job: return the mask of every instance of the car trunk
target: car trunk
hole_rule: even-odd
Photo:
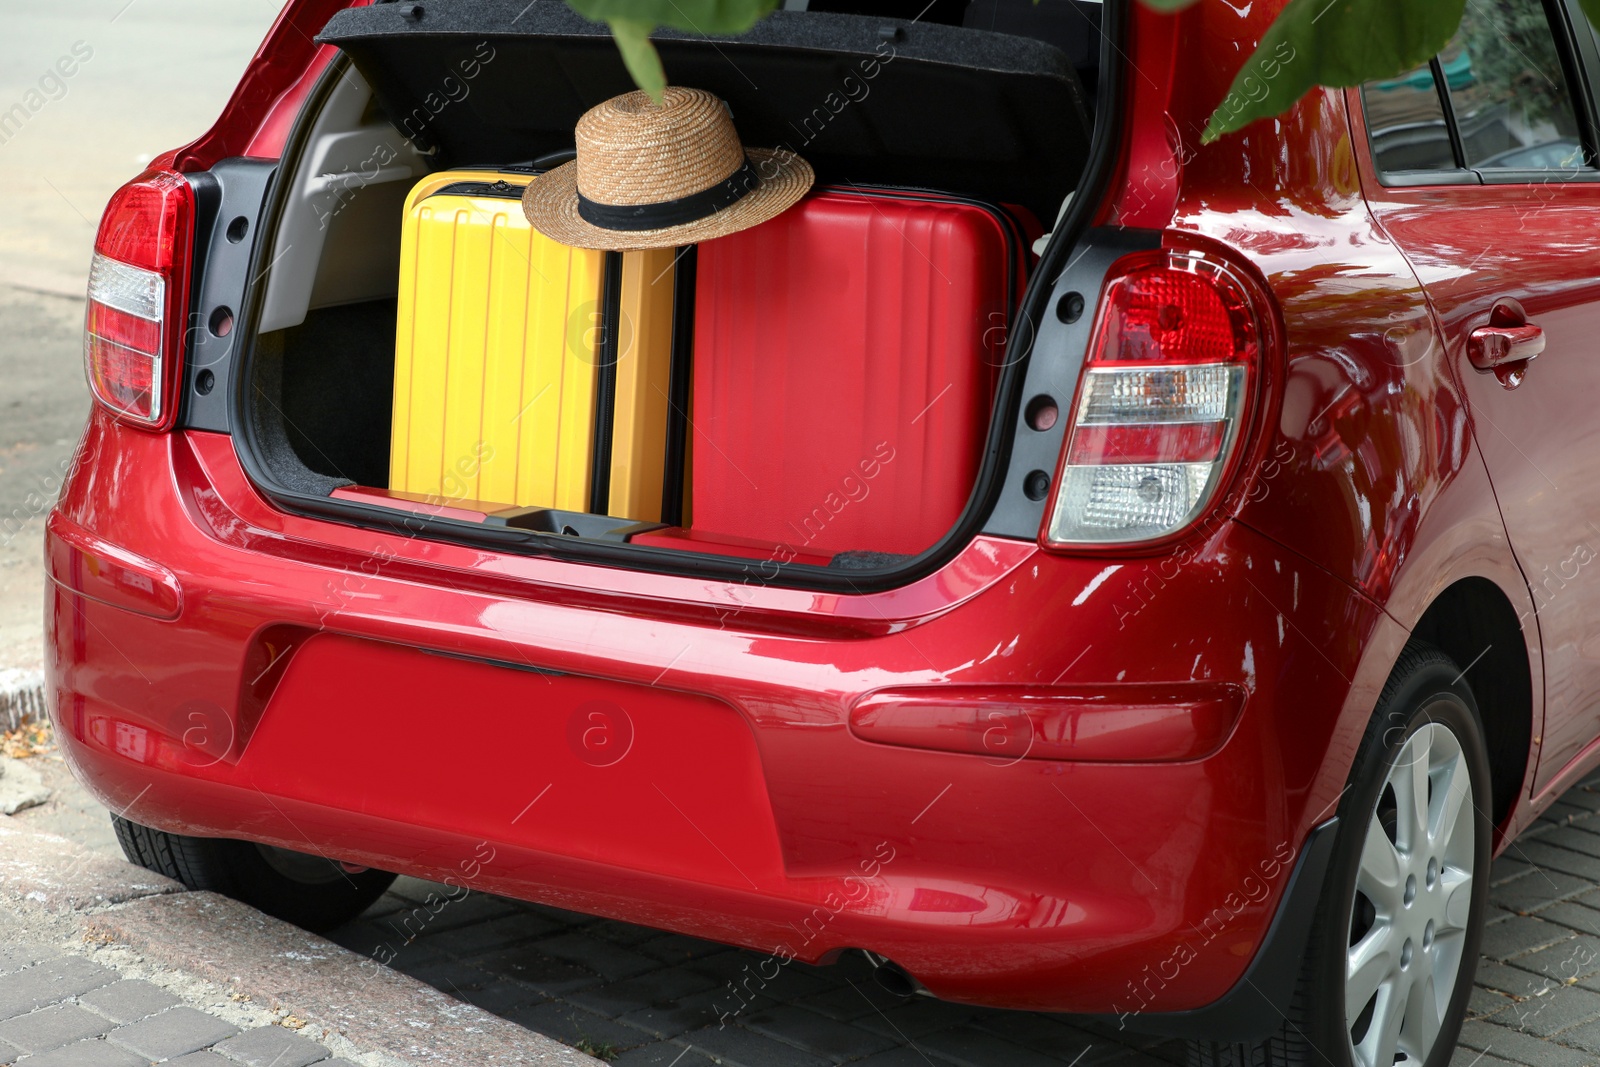
[[[653,253],[554,253],[521,219],[521,189],[572,156],[574,123],[590,106],[633,87],[607,32],[561,5],[484,0],[347,9],[321,35],[345,53],[306,105],[267,204],[271,232],[235,422],[247,468],[280,502],[366,522],[398,514],[424,535],[557,552],[603,543],[620,564],[681,571],[759,561],[769,581],[802,583],[812,568],[890,573],[949,544],[980,498],[984,457],[1002,444],[994,413],[1022,356],[1011,330],[1036,260],[1029,247],[1061,210],[1088,157],[1089,105],[1080,86],[1099,52],[1093,5],[1080,0],[937,2],[924,18],[781,10],[738,39],[660,31],[656,41],[671,83],[707,89],[727,101],[744,144],[798,153],[817,173],[814,192],[779,218],[731,237]],[[535,289],[586,292],[595,296],[536,313]]]

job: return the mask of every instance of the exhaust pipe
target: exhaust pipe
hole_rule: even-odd
[[[866,957],[874,966],[874,976],[880,986],[893,995],[904,998],[909,998],[916,995],[929,995],[919,982],[902,967],[885,957],[869,952],[865,952]]]

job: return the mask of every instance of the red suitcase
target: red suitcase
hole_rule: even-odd
[[[767,224],[700,245],[695,307],[691,511],[693,527],[702,538],[723,534],[788,546],[797,556],[855,551],[912,554],[928,549],[955,524],[973,486],[983,447],[1009,315],[1016,305],[1027,263],[1022,232],[1011,216],[991,206],[938,194],[854,188],[821,190]]]

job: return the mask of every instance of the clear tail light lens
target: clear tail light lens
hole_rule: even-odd
[[[1226,476],[1260,369],[1261,330],[1245,285],[1223,266],[1201,257],[1165,251],[1126,256],[1106,285],[1072,415],[1044,541],[1059,546],[1129,543],[1159,539],[1180,531],[1200,516]]]
[[[169,171],[150,171],[121,188],[110,200],[100,224],[89,278],[84,345],[87,378],[96,400],[119,418],[140,426],[162,429],[172,426],[177,374],[182,360],[195,206],[192,189],[182,175]]]

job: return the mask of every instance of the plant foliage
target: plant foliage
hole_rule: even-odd
[[[569,5],[581,15],[595,21],[604,21],[610,26],[629,72],[638,86],[659,103],[667,83],[659,56],[648,36],[660,25],[707,35],[736,35],[744,32],[777,7],[777,0],[568,0]]]

